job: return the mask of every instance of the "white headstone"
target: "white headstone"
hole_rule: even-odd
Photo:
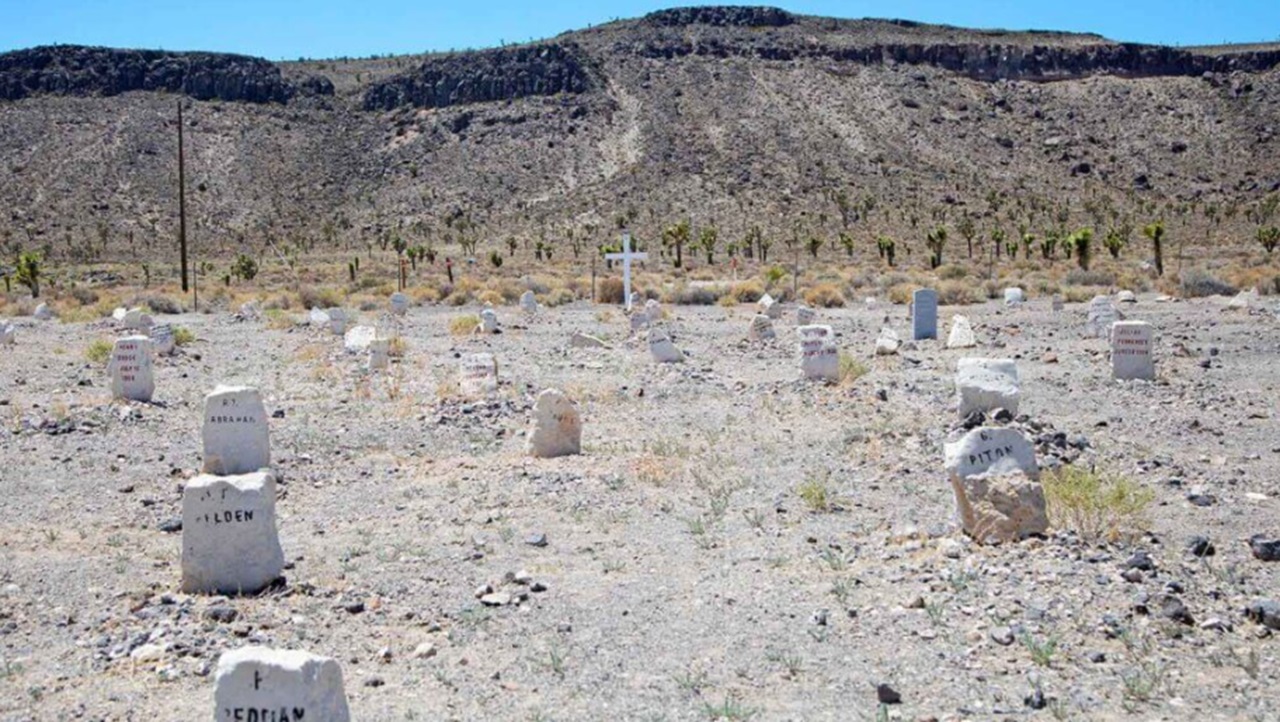
[[[203,474],[190,480],[183,489],[182,590],[188,593],[224,594],[253,594],[268,586],[281,576],[284,560],[277,532],[275,515],[276,479],[270,469],[242,475],[222,476]]]
[[[769,340],[776,338],[776,334],[772,322],[769,317],[763,314],[756,314],[752,320],[749,329],[749,338],[754,341]]]
[[[651,321],[649,315],[645,309],[637,308],[630,313],[629,320],[631,330],[633,333],[647,328]]]
[[[951,349],[960,348],[968,348],[976,346],[976,338],[971,326],[970,322],[966,316],[960,315],[955,315],[953,319],[947,342],[947,348]]]
[[[1148,323],[1140,321],[1121,321],[1113,325],[1111,334],[1113,378],[1117,380],[1154,380],[1155,376],[1152,327]]]
[[[571,336],[570,342],[570,346],[574,348],[608,348],[608,345],[602,339],[577,331]]]
[[[807,326],[813,324],[816,316],[813,309],[804,305],[799,305],[796,310],[796,318],[797,326]]]
[[[349,322],[349,318],[344,308],[329,308],[326,312],[331,332],[336,335],[345,335]]]
[[[204,459],[202,468],[205,473],[221,475],[247,474],[270,466],[270,450],[268,418],[260,392],[254,387],[218,385],[214,391],[205,396],[202,432]]]
[[[153,321],[149,315],[141,308],[128,309],[123,319],[124,326],[132,330],[147,331],[153,325]]]
[[[981,542],[1010,542],[1046,532],[1048,527],[1045,499],[1032,444],[1021,432],[1013,429],[982,427],[970,431],[957,441],[944,445],[945,466],[954,492],[957,518],[966,533]]]
[[[478,328],[480,333],[489,334],[498,333],[499,329],[498,318],[496,313],[491,307],[486,307],[480,314],[481,323]]]
[[[16,345],[16,328],[13,323],[6,319],[0,319],[0,346]]]
[[[327,312],[321,309],[314,308],[309,311],[308,320],[311,325],[316,326],[328,326],[330,323],[330,318]]]
[[[482,396],[497,390],[498,386],[498,365],[492,354],[486,353],[467,354],[461,358],[461,389],[467,396]]]
[[[394,292],[389,299],[389,308],[394,315],[401,316],[406,314],[410,304],[408,296],[402,292]]]
[[[1016,287],[1011,287],[1004,290],[1004,301],[1006,305],[1015,305],[1025,303],[1025,294],[1022,288]]]
[[[35,319],[43,321],[51,320],[54,316],[52,309],[47,304],[42,302],[36,308],[33,313]]]
[[[674,344],[665,330],[658,328],[650,328],[647,340],[650,352],[655,361],[662,363],[680,362],[684,360],[684,354]]]
[[[147,402],[151,400],[155,388],[151,354],[151,340],[145,336],[128,336],[115,341],[108,369],[111,376],[113,397]]]
[[[533,290],[526,290],[520,297],[519,305],[526,314],[535,314],[538,310],[538,304]]]
[[[375,339],[368,345],[368,368],[371,370],[381,370],[387,368],[390,363],[390,339]]]
[[[799,360],[802,379],[835,382],[839,380],[839,351],[834,342],[834,336],[829,326],[818,326],[810,325],[799,329],[800,340],[798,344]]]
[[[1126,290],[1120,290],[1116,296],[1116,301],[1119,303],[1136,303],[1137,301],[1136,295],[1132,291]]]
[[[112,319],[118,322],[123,322],[128,312],[126,308],[122,307],[118,307],[112,311]]]
[[[556,389],[546,389],[539,394],[533,409],[533,424],[527,439],[526,450],[529,455],[539,458],[551,458],[581,454],[581,443],[582,425],[577,405],[562,392]]]
[[[1228,302],[1227,308],[1234,310],[1246,310],[1259,304],[1259,296],[1256,288],[1240,292]]]
[[[875,355],[894,355],[898,352],[902,344],[900,337],[891,328],[883,327],[876,341],[875,348]]]
[[[1108,338],[1112,324],[1123,318],[1108,296],[1098,295],[1089,303],[1086,327],[1086,334],[1094,338]]]
[[[965,418],[977,410],[986,414],[1002,408],[1017,416],[1020,399],[1020,382],[1016,363],[1009,359],[966,358],[958,361],[956,379],[960,418]]]
[[[913,293],[912,310],[912,340],[934,339],[938,338],[937,323],[938,299],[937,292],[931,289],[918,289]]]
[[[218,661],[214,697],[216,722],[350,722],[350,715],[340,667],[334,659],[299,651],[270,649],[265,647],[252,646],[222,653]]]
[[[367,352],[370,344],[377,336],[376,328],[372,326],[362,325],[358,325],[345,332],[344,339],[344,348],[347,353],[356,354]]]
[[[173,329],[170,324],[156,324],[150,328],[150,335],[155,353],[159,355],[169,355],[173,353],[176,348],[176,342]]]
[[[781,317],[783,309],[781,304],[774,299],[770,294],[765,293],[757,303],[761,313],[772,319],[777,319]]]

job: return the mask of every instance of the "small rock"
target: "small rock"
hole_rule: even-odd
[[[1265,562],[1273,562],[1280,561],[1280,539],[1274,539],[1268,540],[1264,536],[1259,534],[1250,538],[1249,543],[1250,548],[1254,557],[1259,560]]]
[[[1195,620],[1185,605],[1178,597],[1170,595],[1162,595],[1158,598],[1159,604],[1159,615],[1164,618],[1180,623],[1188,625],[1195,625]]]
[[[204,618],[215,622],[227,624],[234,622],[238,617],[238,612],[234,607],[219,605],[207,609],[204,613]]]
[[[1138,551],[1128,558],[1125,564],[1126,569],[1135,569],[1145,571],[1154,571],[1156,567],[1154,562],[1150,556],[1146,551]]]
[[[376,688],[384,686],[386,682],[381,677],[373,676],[365,679],[363,683],[365,687]]]
[[[356,601],[347,603],[343,607],[344,610],[351,614],[359,614],[365,612],[365,605],[363,601]]]
[[[1250,605],[1245,610],[1245,617],[1269,629],[1280,630],[1280,604],[1273,600],[1261,600]]]
[[[424,659],[434,657],[438,654],[438,649],[434,643],[430,642],[424,642],[415,648],[411,655],[415,659]]]
[[[878,700],[881,704],[892,705],[901,703],[901,694],[887,684],[882,683],[877,685],[876,691]]]
[[[548,540],[546,534],[541,532],[537,533],[533,533],[526,537],[525,543],[531,546],[538,547],[544,547],[548,545]]]
[[[1002,626],[991,629],[990,636],[993,642],[1002,646],[1009,646],[1016,640],[1012,629],[1006,626]]]
[[[166,533],[176,533],[182,531],[183,525],[181,518],[172,518],[160,523],[158,527],[159,531]]]
[[[481,596],[480,600],[483,605],[493,607],[509,605],[512,601],[512,595],[505,592],[495,592]]]
[[[1197,535],[1191,538],[1188,547],[1188,551],[1194,556],[1198,558],[1213,556],[1216,554],[1216,549],[1212,542],[1206,537]]]
[[[1048,702],[1042,690],[1036,688],[1032,693],[1024,698],[1024,704],[1029,708],[1037,710],[1043,709],[1047,706]]]
[[[1141,583],[1144,579],[1143,573],[1137,569],[1127,569],[1122,574],[1122,578],[1126,581],[1132,583]]]
[[[1096,664],[1106,662],[1107,659],[1105,653],[1099,651],[1089,652],[1087,657],[1089,661]]]

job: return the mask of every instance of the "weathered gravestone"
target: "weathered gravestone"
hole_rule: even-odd
[[[34,318],[41,321],[46,321],[50,320],[54,317],[54,313],[47,303],[40,303],[35,309],[33,313]]]
[[[769,317],[763,314],[756,314],[752,320],[749,329],[749,339],[755,341],[770,340],[776,338],[776,334],[772,322]]]
[[[1140,321],[1121,321],[1112,325],[1111,340],[1112,349],[1111,353],[1113,378],[1117,380],[1154,380],[1155,372],[1152,343],[1153,336],[1150,324]]]
[[[1116,301],[1119,303],[1127,303],[1136,304],[1137,300],[1136,296],[1132,291],[1126,290],[1120,290],[1116,296]]]
[[[261,316],[261,309],[257,303],[253,301],[249,301],[241,304],[239,311],[241,318],[247,321],[257,321]]]
[[[1088,308],[1086,326],[1086,335],[1095,338],[1107,338],[1114,323],[1125,318],[1118,311],[1108,296],[1099,295],[1092,299]]]
[[[203,452],[203,471],[209,474],[224,475],[247,474],[270,466],[270,450],[268,418],[259,390],[253,387],[220,385],[205,397],[202,430]]]
[[[770,294],[766,293],[758,300],[757,305],[761,312],[772,320],[780,318],[783,310],[782,304],[777,302]]]
[[[538,310],[538,304],[533,290],[526,290],[520,297],[519,305],[526,314],[535,314]]]
[[[498,387],[498,365],[492,354],[486,353],[476,353],[463,356],[461,360],[461,377],[460,386],[464,394],[470,396],[482,396],[496,391]]]
[[[488,334],[494,334],[499,333],[499,326],[498,317],[495,310],[490,307],[487,307],[480,312],[480,323],[477,329],[477,333]]]
[[[147,331],[154,323],[152,317],[140,308],[128,309],[123,319],[123,324],[127,329],[142,331]]]
[[[1017,305],[1025,302],[1025,294],[1022,288],[1016,287],[1012,287],[1004,289],[1004,301],[1006,305]]]
[[[1053,312],[1061,312],[1065,306],[1063,297],[1060,295],[1054,295],[1051,299],[1051,308]]]
[[[834,335],[830,326],[820,325],[811,325],[798,328],[799,339],[798,343],[799,361],[802,379],[835,382],[839,380],[840,371],[839,351],[834,342]]]
[[[937,323],[938,301],[937,292],[931,289],[918,289],[913,293],[912,310],[912,340],[934,339],[938,338]]]
[[[647,328],[651,320],[648,313],[645,309],[636,307],[630,314],[629,318],[630,330],[634,333]]]
[[[807,326],[813,324],[816,316],[815,311],[811,308],[804,305],[799,305],[796,310],[796,321],[798,326]]]
[[[1007,428],[978,427],[956,441],[944,445],[945,466],[954,494],[957,518],[966,533],[980,542],[1010,542],[1046,532],[1048,527],[1045,499],[1032,444],[1020,431]]]
[[[529,455],[538,458],[552,458],[569,455],[581,454],[581,444],[582,424],[577,405],[562,392],[556,389],[546,389],[538,395],[533,410],[533,424],[527,439],[526,450]]]
[[[1011,415],[1017,416],[1020,399],[1020,382],[1016,363],[1009,359],[964,358],[958,361],[956,379],[959,417],[963,419],[975,412],[988,414],[997,409],[1006,409]]]
[[[608,344],[600,338],[583,333],[584,332],[576,331],[572,335],[570,341],[570,346],[574,348],[585,348],[598,349],[609,348]]]
[[[176,348],[176,343],[173,328],[170,324],[156,324],[150,328],[150,338],[152,342],[154,352],[159,355],[169,355],[173,353]]]
[[[0,346],[16,345],[16,328],[13,323],[6,319],[0,319]]]
[[[151,354],[151,342],[148,337],[139,335],[121,338],[115,342],[109,364],[113,397],[147,402],[151,400],[155,387]]]
[[[656,362],[663,363],[683,362],[685,357],[682,351],[676,347],[665,330],[657,327],[649,329],[647,336],[647,342],[651,355]]]
[[[403,316],[407,313],[410,303],[408,296],[402,292],[394,292],[389,299],[389,308],[394,315]]]
[[[1228,302],[1227,308],[1231,310],[1247,310],[1260,304],[1259,292],[1255,288],[1240,292]]]
[[[970,348],[976,346],[976,338],[971,326],[970,322],[966,316],[960,315],[953,316],[951,327],[946,344],[948,349],[965,348]]]
[[[317,326],[321,327],[330,325],[330,318],[327,312],[321,309],[314,308],[309,311],[308,318],[308,323],[313,326]]]
[[[902,344],[900,337],[891,328],[883,327],[877,338],[875,345],[874,352],[876,356],[897,354]]]
[[[226,476],[200,475],[189,481],[183,490],[182,591],[190,593],[223,594],[253,594],[267,587],[282,575],[284,560],[277,532],[275,515],[276,481],[273,471],[266,469],[254,473]]]
[[[658,300],[652,298],[645,301],[644,308],[650,322],[658,321],[664,318],[664,313]]]
[[[344,308],[329,308],[326,313],[331,332],[335,335],[345,335],[349,322],[349,318]]]
[[[346,331],[343,341],[345,352],[353,354],[358,354],[367,352],[369,346],[377,336],[377,331],[375,327],[364,325],[358,325]]]
[[[123,322],[127,314],[128,310],[123,307],[118,307],[112,311],[112,319],[118,322]]]
[[[390,339],[375,339],[368,345],[368,368],[372,371],[385,369],[389,366],[390,360]]]
[[[215,678],[215,722],[350,722],[350,715],[340,667],[334,659],[301,651],[279,650],[256,646],[251,646],[223,653],[219,658]]]

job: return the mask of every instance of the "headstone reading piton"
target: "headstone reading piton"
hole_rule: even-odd
[[[937,291],[930,289],[918,289],[913,293],[912,310],[912,340],[934,339],[938,338],[937,323],[938,299]]]
[[[979,427],[969,432],[957,441],[944,444],[945,467],[954,493],[957,518],[966,533],[980,542],[1010,542],[1046,532],[1048,527],[1045,499],[1032,444],[1019,430],[1004,428]]]
[[[253,387],[219,385],[205,397],[202,432],[204,459],[202,468],[205,473],[220,475],[248,474],[270,466],[270,450],[268,418],[259,390]]]
[[[1152,343],[1153,334],[1150,324],[1140,321],[1121,321],[1112,325],[1111,340],[1111,351],[1113,378],[1117,380],[1154,380],[1155,372]]]
[[[266,647],[250,646],[222,653],[218,661],[215,679],[215,722],[350,722],[350,714],[340,667],[334,659],[300,651],[271,649]]]
[[[189,593],[222,594],[253,594],[273,583],[282,574],[284,560],[277,533],[275,514],[276,482],[274,474],[269,469],[248,474],[227,476],[200,475],[189,481],[183,490],[182,591]]]
[[[151,400],[155,388],[151,354],[151,342],[148,337],[139,335],[121,338],[115,342],[109,364],[113,397],[147,402]]]
[[[976,411],[988,414],[997,409],[1005,409],[1016,417],[1020,400],[1020,382],[1016,363],[1009,359],[964,358],[958,361],[956,379],[959,417],[963,419]]]
[[[527,439],[526,450],[529,455],[539,458],[551,458],[581,454],[581,444],[582,424],[577,405],[562,392],[556,389],[546,389],[538,395],[533,410],[533,424]]]

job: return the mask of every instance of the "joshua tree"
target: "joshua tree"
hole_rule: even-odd
[[[1163,275],[1164,266],[1163,261],[1163,240],[1166,234],[1165,227],[1163,221],[1156,221],[1143,228],[1143,235],[1152,241],[1154,260],[1158,277]]]
[[[895,266],[895,257],[896,245],[893,239],[887,236],[880,236],[877,240],[877,247],[880,257],[885,260],[890,267]]]
[[[854,238],[849,234],[842,231],[839,235],[839,242],[840,244],[846,252],[847,256],[852,257],[855,246]]]
[[[943,252],[947,239],[948,234],[945,227],[939,226],[934,230],[929,232],[926,237],[926,245],[930,252],[930,265],[931,269],[936,269],[942,265],[943,259]]]
[[[1068,245],[1074,249],[1079,268],[1084,271],[1088,271],[1091,258],[1091,244],[1094,233],[1091,228],[1082,228],[1068,236]]]
[[[1111,255],[1113,259],[1118,259],[1122,250],[1128,245],[1128,237],[1131,232],[1130,227],[1126,225],[1114,226],[1108,230],[1103,242],[1104,246]]]
[[[498,250],[492,250],[490,256],[490,261],[494,268],[500,268],[503,264],[503,258]]]
[[[966,214],[957,225],[957,230],[967,243],[967,248],[968,258],[972,259],[973,255],[973,239],[977,234],[977,230],[972,218]]]
[[[996,258],[1000,257],[1002,248],[1005,244],[1006,234],[1003,229],[997,228],[991,232],[991,238],[994,248],[994,254]],[[1009,253],[1011,259],[1015,256],[1016,245]]]
[[[236,260],[231,267],[231,274],[238,279],[246,281],[252,281],[258,271],[257,263],[250,257],[244,254],[239,254]]]
[[[665,248],[674,249],[676,256],[674,267],[681,268],[683,264],[683,248],[690,243],[691,235],[691,228],[689,220],[683,220],[678,223],[669,227],[663,231],[663,243]]]
[[[1021,236],[1021,240],[1023,248],[1023,258],[1029,260],[1031,257],[1032,249],[1038,240],[1035,234],[1028,232],[1023,232]]]
[[[40,292],[40,278],[41,272],[39,255],[34,252],[24,252],[19,255],[16,272],[16,276],[19,283],[25,286],[31,291],[33,298],[39,298]]]
[[[814,259],[817,259],[819,252],[824,244],[824,240],[816,235],[809,237],[806,243],[806,248]]]
[[[516,250],[518,245],[518,240],[514,237],[508,237],[506,241],[508,248],[509,252],[509,256],[513,256]]]
[[[1269,256],[1280,243],[1280,227],[1270,226],[1271,227],[1259,228],[1257,231],[1257,239]]]
[[[714,263],[713,255],[718,244],[718,232],[714,225],[710,225],[700,231],[698,242],[700,249],[705,253],[708,266]]]

